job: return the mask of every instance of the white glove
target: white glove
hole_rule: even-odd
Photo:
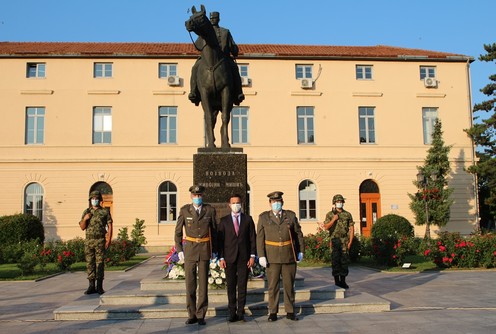
[[[179,260],[178,263],[180,264],[184,263],[184,254],[182,251],[178,253]]]
[[[266,268],[264,267],[267,267],[267,261],[266,257],[260,257],[259,259],[259,263],[262,267]]]
[[[298,262],[302,261],[303,257],[303,253],[301,251],[299,254],[298,252],[297,261]]]

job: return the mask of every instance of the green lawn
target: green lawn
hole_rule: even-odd
[[[60,271],[54,263],[50,263],[48,263],[43,271],[39,266],[35,267],[35,272],[32,274],[23,276],[21,271],[16,264],[0,264],[0,281],[13,280],[34,280],[56,274],[61,273]],[[135,256],[129,260],[121,263],[120,265],[105,268],[106,271],[123,271],[136,265],[144,261],[150,257],[144,256]],[[76,262],[71,267],[71,271],[86,271],[86,262]]]
[[[394,272],[420,272],[437,269],[436,265],[431,261],[420,255],[410,255],[405,257],[404,263],[411,263],[410,269],[404,269],[400,267],[390,267],[377,265],[372,257],[363,257],[357,262],[352,264],[355,265],[369,267],[375,269],[383,271]]]
[[[363,266],[378,270],[392,272],[420,272],[430,270],[436,270],[437,268],[435,264],[427,259],[423,256],[419,255],[410,255],[405,258],[405,263],[411,263],[411,267],[408,269],[404,269],[400,267],[390,267],[377,265],[372,257],[363,257],[357,262],[352,263],[351,266]],[[316,261],[304,260],[297,265],[303,267],[330,267],[330,263],[325,263]]]

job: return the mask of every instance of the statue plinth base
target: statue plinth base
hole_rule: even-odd
[[[194,184],[204,186],[206,189],[203,198],[205,202],[210,204],[216,208],[218,220],[219,218],[230,213],[230,209],[227,204],[231,195],[238,194],[242,196],[242,203],[245,212],[250,212],[246,202],[247,196],[247,155],[243,153],[243,148],[198,148],[198,153],[193,155],[193,180]]]

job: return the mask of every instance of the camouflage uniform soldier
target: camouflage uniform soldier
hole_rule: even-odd
[[[85,250],[85,257],[87,265],[87,273],[89,282],[89,286],[84,294],[91,294],[95,293],[102,294],[106,291],[103,290],[104,268],[104,259],[105,251],[110,245],[112,237],[113,228],[111,215],[108,209],[101,207],[102,197],[100,191],[92,191],[89,196],[89,207],[83,211],[81,222],[79,222],[81,229],[86,231]],[[98,284],[95,289],[95,279]]]
[[[349,288],[345,280],[349,272],[348,267],[350,262],[349,255],[349,250],[353,241],[354,231],[354,224],[352,216],[349,212],[343,209],[343,207],[345,200],[342,195],[338,194],[333,197],[332,203],[336,207],[334,209],[327,213],[324,223],[324,228],[329,230],[331,241],[331,254],[332,274],[335,280],[335,285],[347,289]]]

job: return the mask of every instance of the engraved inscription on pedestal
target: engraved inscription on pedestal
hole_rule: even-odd
[[[216,207],[218,219],[230,212],[227,203],[231,195],[236,193],[242,195],[243,207],[246,208],[247,174],[247,155],[242,153],[242,149],[236,149],[232,148],[226,149],[203,149],[199,148],[198,153],[193,156],[193,172],[194,184],[203,185],[206,189],[204,195],[204,201]]]

